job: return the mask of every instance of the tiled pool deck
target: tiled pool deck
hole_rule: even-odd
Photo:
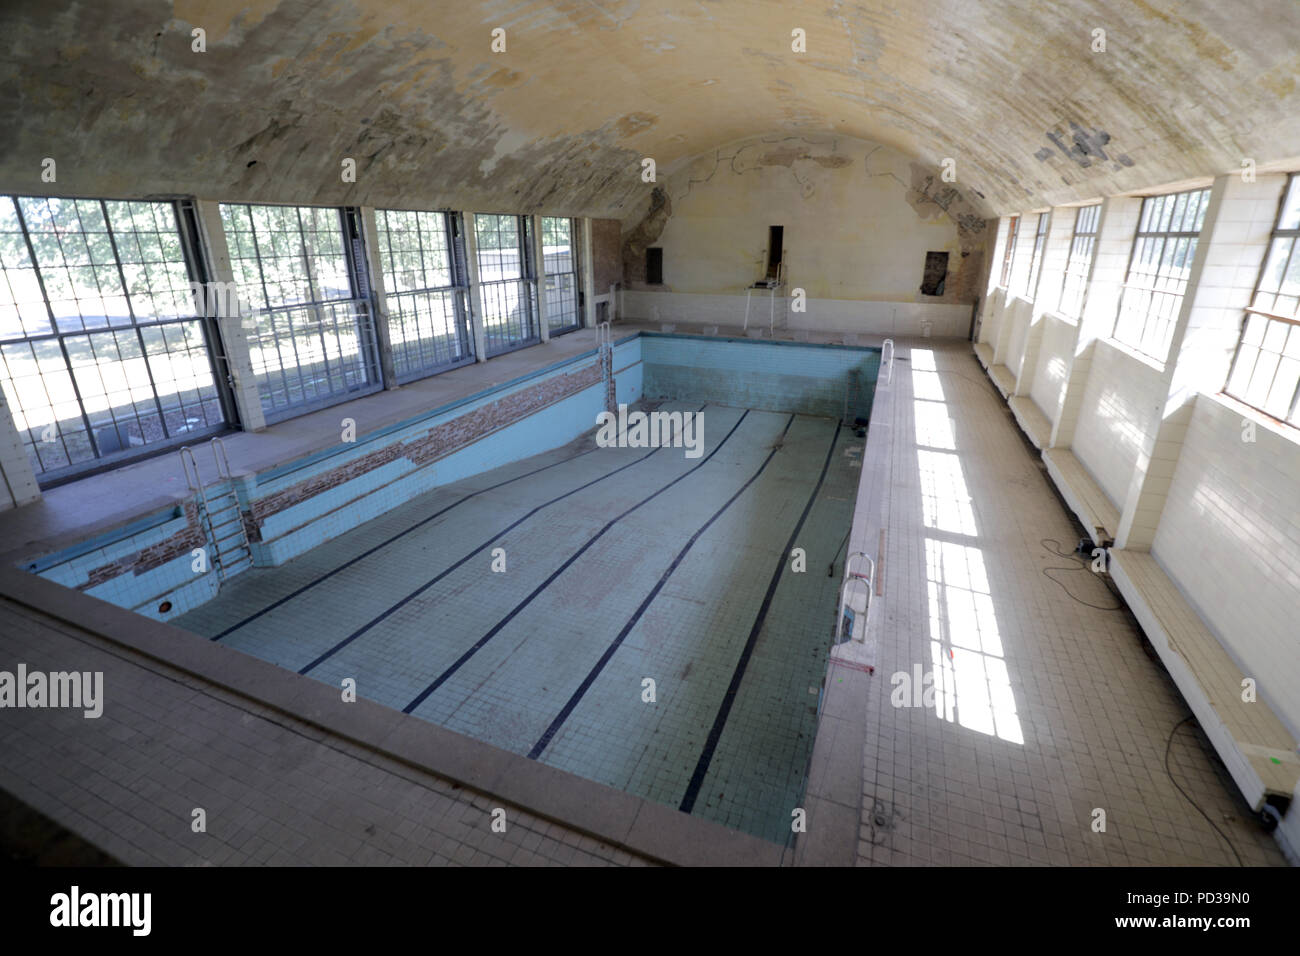
[[[710,405],[701,411],[705,441],[701,458],[686,458],[681,449],[572,447],[438,489],[279,568],[253,571],[235,579],[217,598],[174,623],[336,687],[352,677],[361,696],[570,772],[781,843],[788,841],[814,734],[837,581],[825,574],[850,516],[862,441],[830,420]],[[803,548],[806,571],[793,572],[789,549]],[[666,402],[662,410],[697,411],[701,407]],[[497,549],[504,551],[505,571],[492,571]],[[654,681],[654,701],[644,700],[644,681]]]
[[[1278,844],[1256,822],[1197,725],[1178,725],[1190,711],[1154,655],[1144,650],[1141,630],[1107,586],[1070,553],[1081,534],[1053,490],[1040,462],[964,342],[912,342],[896,364],[890,398],[872,424],[873,434],[893,433],[884,481],[888,488],[881,567],[883,597],[875,628],[875,675],[832,666],[810,793],[809,834],[796,851],[796,864],[921,865],[1285,865]],[[896,707],[894,674],[916,675],[936,674],[934,706],[908,692]],[[842,833],[856,822],[859,837],[854,851]],[[1092,829],[1097,808],[1106,811],[1105,833]]]

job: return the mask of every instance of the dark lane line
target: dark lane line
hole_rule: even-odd
[[[591,449],[552,463],[471,493],[463,497],[392,536],[335,568],[317,577],[301,587],[222,631],[209,640],[216,641],[221,639],[318,585],[326,580],[372,555],[402,537],[420,528],[451,510],[479,495],[489,492],[503,486],[592,453],[599,449]]]
[[[646,454],[625,465],[538,505],[523,516],[503,529],[495,533],[483,543],[360,628],[353,632],[303,668],[297,672],[304,675],[329,658],[466,563],[474,556],[487,548],[501,537],[523,524],[541,510],[569,497],[642,462],[658,452],[662,448],[653,448]],[[707,408],[707,404],[699,410]]]
[[[727,434],[707,456],[687,471],[609,521],[571,556],[430,684],[403,709],[403,713],[410,713],[435,691],[475,654],[503,629],[527,605],[539,595],[616,524],[623,518],[640,508],[704,466],[726,443],[750,412],[746,409]],[[787,421],[786,430],[790,427]]]
[[[533,470],[471,493],[465,496],[383,541],[357,556],[316,578],[294,591],[222,631],[209,640],[217,641],[240,629],[258,618],[290,601],[335,575],[377,552],[402,537],[420,528],[458,506],[478,496],[512,483],[593,453],[602,449],[594,448]]]
[[[679,809],[688,813],[692,811],[713,757],[765,620],[770,608],[778,585],[787,565],[790,553],[824,483],[842,425],[837,424],[821,472],[796,526],[779,557],[763,600],[711,729],[704,749],[693,773]]]
[[[773,448],[758,469],[692,536],[679,552],[651,590],[552,722],[527,755],[531,759],[537,760],[545,750],[554,736],[568,718],[669,579],[685,556],[703,534],[762,474],[780,447],[780,442]],[[788,432],[796,416],[791,415],[782,433],[782,441]]]

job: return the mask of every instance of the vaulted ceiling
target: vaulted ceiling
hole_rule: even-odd
[[[1051,0],[886,0],[795,2],[788,0],[483,0],[81,0],[8,0],[0,14],[0,190],[98,195],[197,194],[206,198],[534,211],[626,217],[646,203],[641,160],[649,156],[663,172],[721,144],[758,133],[841,133],[889,145],[927,165],[955,159],[956,185],[972,205],[989,215],[1148,187],[1300,156],[1300,7],[1291,0]],[[45,157],[56,159],[56,183],[40,180]],[[342,181],[341,162],[356,159],[356,183]],[[193,52],[193,29],[205,30],[206,52]],[[495,28],[505,30],[505,52],[491,51]],[[806,52],[791,51],[796,28],[806,34]]]

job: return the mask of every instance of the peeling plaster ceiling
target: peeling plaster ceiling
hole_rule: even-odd
[[[625,217],[644,209],[651,186],[641,181],[641,158],[654,157],[662,175],[723,143],[765,133],[835,133],[883,143],[927,166],[955,159],[956,185],[976,209],[992,215],[1238,170],[1247,156],[1261,165],[1300,156],[1300,6],[1290,0],[1055,0],[914,0],[798,3],[787,0],[561,0],[554,2],[407,0],[84,0],[8,0],[0,14],[0,190],[95,195],[198,194],[204,198],[439,207]],[[45,156],[57,160],[57,183],[40,181]],[[342,158],[356,159],[356,183],[340,180]],[[792,29],[806,30],[807,53],[791,52]],[[493,54],[491,30],[506,29],[506,52]],[[206,53],[191,51],[194,27],[206,30]],[[1106,52],[1092,51],[1098,29],[1105,31]]]

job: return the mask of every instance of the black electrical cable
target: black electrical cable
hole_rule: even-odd
[[[1042,569],[1044,576],[1060,586],[1067,596],[1077,603],[1094,609],[1106,611],[1117,611],[1123,608],[1122,602],[1112,606],[1104,606],[1088,602],[1073,595],[1066,586],[1064,582],[1053,577],[1049,572],[1054,571],[1067,571],[1084,570],[1087,565],[1087,559],[1083,558],[1082,563],[1065,567],[1054,566]],[[1060,551],[1061,543],[1055,539],[1045,538],[1040,540],[1040,545],[1050,552],[1061,558],[1074,558],[1076,554]],[[1054,546],[1049,548],[1049,542]]]
[[[1170,732],[1167,743],[1164,762],[1167,775],[1182,796],[1199,812],[1226,843],[1236,859],[1238,866],[1244,867],[1244,863],[1234,845],[1224,832],[1182,787],[1174,777],[1170,765],[1170,756],[1174,737],[1179,728],[1190,721],[1195,720],[1195,714],[1190,714],[1174,725]]]

